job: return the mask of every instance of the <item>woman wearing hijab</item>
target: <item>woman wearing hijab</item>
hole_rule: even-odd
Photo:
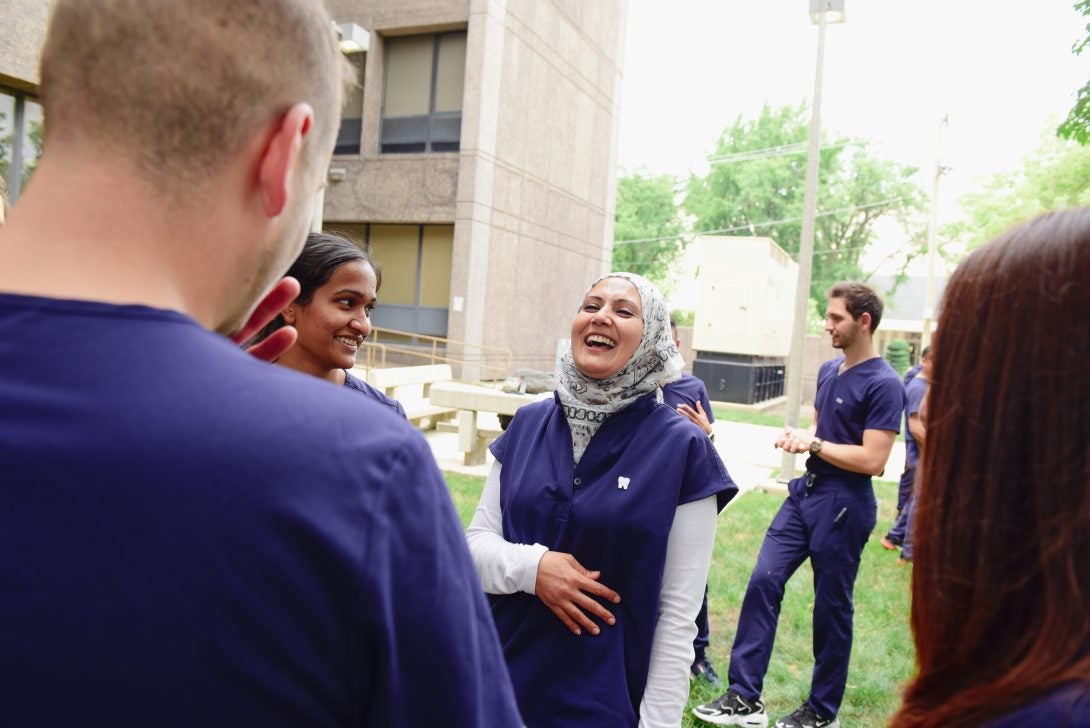
[[[679,725],[688,695],[695,617],[701,604],[719,510],[737,491],[705,432],[662,402],[661,386],[679,376],[683,361],[671,336],[665,299],[647,280],[631,273],[614,273],[593,282],[572,322],[571,347],[557,364],[555,397],[520,408],[505,433],[490,448],[496,459],[468,533],[469,546],[492,609],[524,720],[529,728],[603,726],[654,728]]]

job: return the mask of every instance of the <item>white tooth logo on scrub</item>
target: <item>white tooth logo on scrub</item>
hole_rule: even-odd
[[[629,478],[625,476],[618,476],[618,489],[627,490],[630,482]]]

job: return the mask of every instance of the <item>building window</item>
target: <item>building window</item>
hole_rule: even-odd
[[[453,152],[459,151],[466,52],[466,32],[460,31],[435,35],[387,38],[385,45],[386,56],[381,143],[381,152],[386,153]]]
[[[347,93],[344,102],[334,154],[347,154],[356,155],[360,154],[361,144],[363,108],[363,92],[364,70],[366,53],[354,53],[346,56],[355,69],[355,76],[358,82]]]
[[[11,201],[17,200],[36,167],[42,151],[43,117],[41,106],[33,99],[18,91],[0,87],[0,175],[6,181]]]
[[[454,234],[454,225],[376,224],[344,223],[331,222],[325,226],[325,230],[346,235],[351,238],[367,240],[375,260],[381,269],[382,281],[378,305],[371,320],[376,326],[409,333],[443,337],[447,335]]]

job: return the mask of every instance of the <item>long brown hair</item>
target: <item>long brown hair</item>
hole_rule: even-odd
[[[891,726],[977,726],[1042,696],[1064,683],[1090,679],[1090,375],[1090,208],[1043,215],[1009,231],[972,253],[953,274],[944,296],[930,390],[927,443],[918,484],[911,619],[919,669]]]

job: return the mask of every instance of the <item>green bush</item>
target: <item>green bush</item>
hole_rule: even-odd
[[[884,357],[898,373],[899,375],[903,375],[910,365],[910,348],[908,343],[901,339],[894,339],[888,345],[885,350]]]

